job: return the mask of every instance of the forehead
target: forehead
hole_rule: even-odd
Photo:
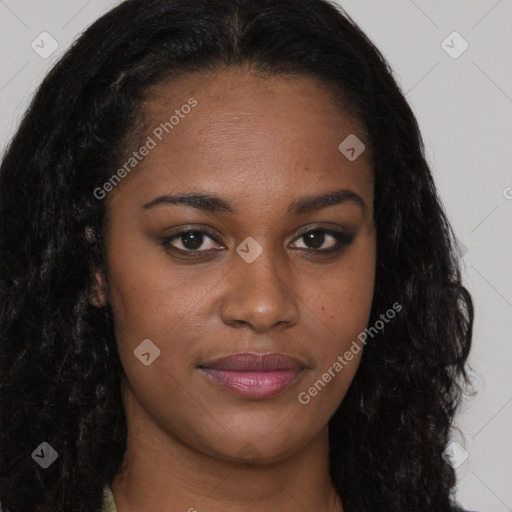
[[[139,164],[132,178],[137,184],[133,191],[150,200],[152,195],[174,191],[195,190],[224,191],[224,196],[233,198],[250,196],[261,200],[277,194],[294,196],[297,189],[314,192],[332,185],[339,187],[351,187],[359,190],[374,186],[369,151],[364,151],[355,161],[350,161],[339,149],[340,144],[349,137],[354,136],[364,142],[365,135],[360,123],[342,108],[334,90],[313,78],[294,75],[259,76],[247,71],[234,69],[189,76],[177,81],[163,83],[147,91],[142,106],[144,130],[141,139],[142,143],[150,136],[156,145]],[[183,106],[195,104],[193,108]]]

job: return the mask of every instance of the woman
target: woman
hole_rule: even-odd
[[[453,416],[467,381],[465,366],[471,343],[473,312],[471,297],[462,284],[454,239],[425,160],[417,122],[382,55],[343,11],[323,0],[125,0],[88,29],[44,80],[5,156],[0,171],[1,337],[0,404],[0,502],[10,511],[237,510],[394,511],[453,511],[454,470],[444,459]]]

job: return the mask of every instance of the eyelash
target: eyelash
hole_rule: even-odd
[[[303,238],[311,232],[318,232],[326,234],[333,237],[336,242],[335,246],[329,249],[322,249],[300,248],[301,251],[320,256],[329,256],[340,252],[346,247],[350,245],[355,237],[355,233],[350,233],[318,227],[314,227],[301,233],[299,237],[294,240],[294,242]],[[161,243],[169,251],[181,254],[185,254],[191,258],[197,258],[204,257],[208,254],[220,249],[198,250],[185,250],[176,248],[171,242],[186,234],[192,233],[196,234],[201,233],[217,243],[220,243],[209,232],[203,229],[183,229],[164,239]]]

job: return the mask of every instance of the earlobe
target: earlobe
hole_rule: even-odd
[[[94,290],[90,300],[91,305],[99,308],[105,306],[107,302],[107,282],[103,270],[97,269],[94,273]]]

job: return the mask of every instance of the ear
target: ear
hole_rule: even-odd
[[[92,295],[90,299],[90,304],[96,307],[99,308],[106,306],[107,302],[107,282],[103,270],[97,268],[94,272],[94,286]]]

